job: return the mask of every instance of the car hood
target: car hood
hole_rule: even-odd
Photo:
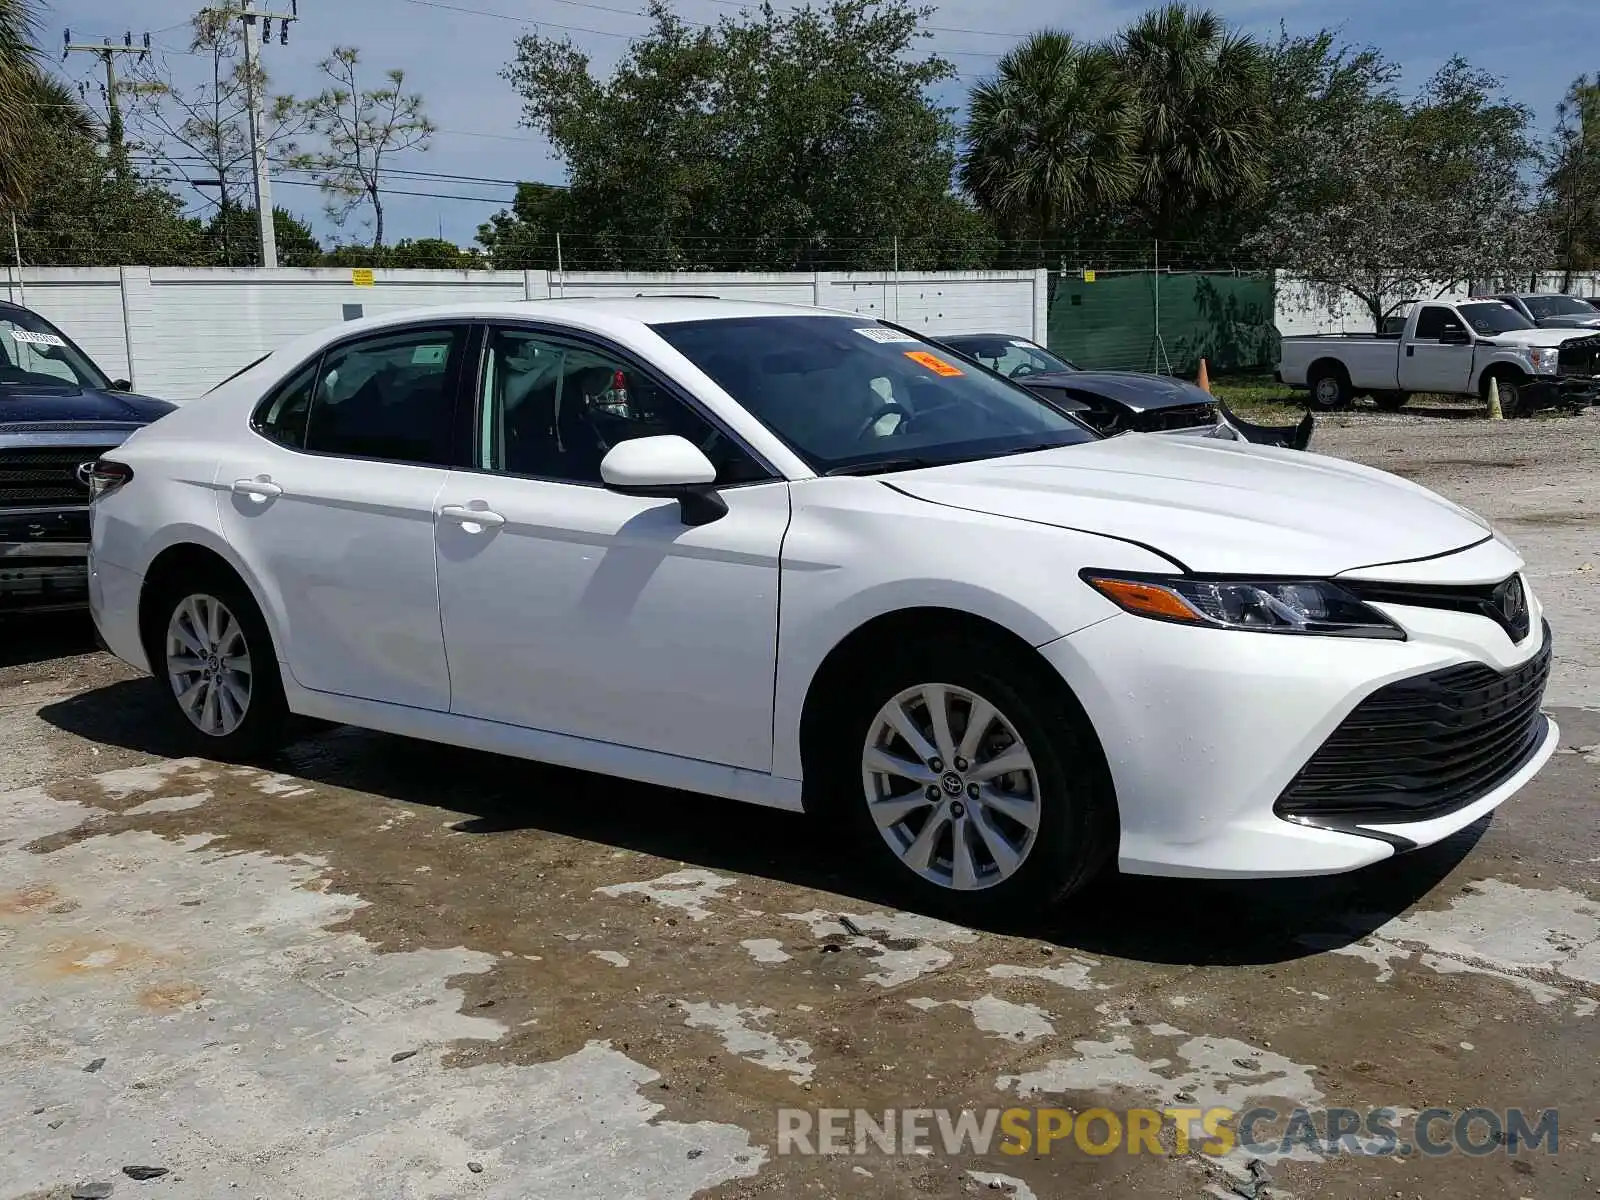
[[[1518,330],[1497,334],[1483,340],[1492,344],[1549,347],[1559,346],[1575,338],[1592,335],[1592,330],[1577,328],[1564,329],[1558,328],[1539,328],[1527,330]]]
[[[1493,535],[1488,525],[1472,513],[1413,483],[1378,470],[1301,451],[1216,439],[1191,439],[1132,433],[1100,441],[1021,455],[947,465],[884,477],[892,487],[924,501],[1042,524],[1101,534],[1156,549],[1190,572],[1325,577],[1356,568],[1428,558],[1471,546]]]
[[[1133,412],[1146,412],[1175,407],[1215,403],[1214,397],[1194,384],[1186,381],[1157,375],[1123,372],[1084,371],[1076,373],[1025,377],[1018,382],[1031,383],[1036,379],[1051,386],[1076,388],[1111,401]]]
[[[167,402],[131,393],[69,387],[53,388],[0,385],[0,430],[8,426],[35,423],[105,422],[140,425],[149,423],[173,410],[174,406]]]
[[[1600,329],[1600,313],[1592,317],[1578,316],[1562,316],[1543,319],[1541,323],[1542,327],[1558,329],[1563,328],[1590,329]]]

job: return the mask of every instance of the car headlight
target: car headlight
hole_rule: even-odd
[[[1084,581],[1126,611],[1147,618],[1196,626],[1257,632],[1360,637],[1405,640],[1404,631],[1387,617],[1336,583],[1324,580],[1201,579],[1181,576],[1115,575],[1086,570],[1080,574]]]
[[[1527,356],[1534,373],[1543,374],[1556,374],[1558,369],[1559,349],[1553,348],[1528,348]]]

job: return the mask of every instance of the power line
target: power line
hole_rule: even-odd
[[[521,16],[449,3],[444,0],[404,0],[405,3],[538,27],[546,27],[571,32],[581,32],[607,37],[631,39],[641,36],[640,32],[621,32],[572,26]],[[556,2],[607,12],[643,18],[645,14],[587,2],[587,0],[556,0]],[[935,47],[936,52],[943,54],[996,59],[1003,57],[1003,52]],[[1020,37],[1016,35],[929,25],[922,27],[933,32],[950,32],[991,36]],[[699,28],[715,28],[711,23],[684,19],[684,24]],[[738,0],[712,0],[743,9],[753,7]],[[780,12],[793,12],[797,10],[787,9]]]

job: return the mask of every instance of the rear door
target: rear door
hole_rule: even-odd
[[[1455,309],[1447,305],[1427,304],[1420,307],[1412,338],[1405,343],[1401,354],[1399,382],[1401,390],[1408,392],[1435,392],[1458,395],[1470,390],[1474,352],[1471,334]],[[1446,339],[1453,335],[1466,337],[1466,342],[1452,342]]]
[[[431,324],[387,329],[332,346],[267,397],[254,418],[255,437],[230,447],[218,477],[224,532],[255,578],[279,625],[280,652],[293,678],[307,689],[442,711],[449,708],[450,692],[445,660],[434,554],[434,507],[459,444],[455,407],[460,376],[471,340],[467,324]]]

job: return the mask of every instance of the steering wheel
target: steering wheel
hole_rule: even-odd
[[[861,441],[885,415],[898,414],[903,418],[896,428],[896,434],[904,429],[912,418],[911,413],[899,402],[891,400],[883,403],[868,417],[864,420],[855,433],[852,440]]]
[[[1022,376],[1037,373],[1037,370],[1031,363],[1022,362],[1009,373],[1008,377],[1014,379],[1018,378]]]

